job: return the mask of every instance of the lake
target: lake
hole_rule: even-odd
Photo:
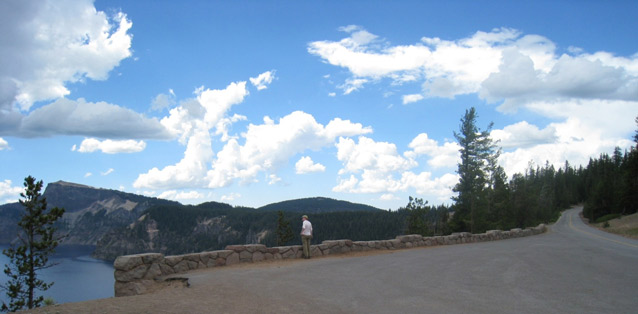
[[[60,263],[53,267],[42,270],[38,273],[38,278],[47,282],[56,282],[48,291],[36,291],[37,295],[42,295],[53,298],[56,303],[76,302],[96,299],[114,297],[114,270],[112,264],[89,257],[94,248],[91,246],[61,246],[56,249],[56,254],[50,257],[49,262],[56,263]],[[9,258],[1,253],[2,250],[9,247],[4,244],[0,245],[0,281],[3,285],[8,281],[8,277],[3,273],[4,265],[9,263]],[[0,301],[8,302],[8,298],[5,291],[0,289]]]

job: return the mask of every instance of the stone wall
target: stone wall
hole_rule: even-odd
[[[172,256],[165,256],[160,253],[151,253],[121,256],[114,261],[115,274],[115,283],[114,288],[116,297],[142,294],[150,292],[168,276],[199,269],[226,266],[241,263],[251,263],[269,260],[297,259],[302,257],[302,245],[277,247],[270,248],[260,244],[230,245],[223,250]],[[492,230],[482,234],[460,233],[455,233],[445,236],[424,237],[420,235],[402,235],[390,240],[361,241],[341,240],[324,241],[320,244],[311,246],[312,257],[316,257],[353,252],[361,252],[375,250],[392,250],[421,247],[491,241],[536,235],[546,231],[547,227],[542,224],[536,227],[524,229],[513,229],[509,231]]]

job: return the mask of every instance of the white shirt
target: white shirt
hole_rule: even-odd
[[[312,225],[309,220],[304,220],[302,224],[302,229],[301,233],[302,235],[311,236],[312,234]]]

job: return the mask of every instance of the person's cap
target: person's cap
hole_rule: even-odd
[[[307,215],[303,215],[302,218],[308,219],[308,216]]]

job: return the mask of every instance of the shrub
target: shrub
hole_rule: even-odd
[[[621,217],[621,214],[610,214],[599,217],[595,222],[598,223],[600,223],[607,222],[607,221]]]

